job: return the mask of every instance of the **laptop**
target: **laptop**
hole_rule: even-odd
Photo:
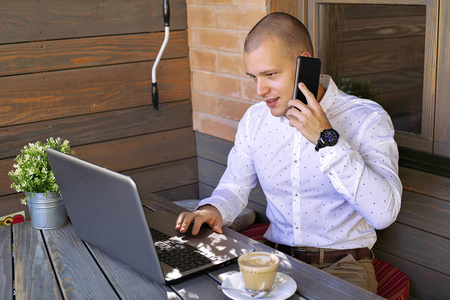
[[[237,259],[240,255],[253,251],[253,247],[228,237],[223,234],[219,234],[206,227],[202,227],[199,234],[195,236],[191,235],[191,230],[185,233],[181,233],[175,229],[176,215],[163,211],[158,211],[145,214],[143,208],[136,185],[130,177],[123,175],[63,153],[47,148],[47,154],[71,222],[77,236],[86,242],[150,278],[159,284],[172,283],[185,278],[190,275],[216,267],[220,267]],[[173,255],[181,261],[177,262],[166,258],[165,255]],[[180,257],[183,252],[188,252],[188,259]],[[201,265],[191,265],[197,260],[201,261]]]

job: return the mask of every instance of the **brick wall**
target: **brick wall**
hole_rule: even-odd
[[[193,122],[194,130],[234,142],[234,136],[236,132],[238,122],[248,107],[257,101],[252,81],[246,75],[242,55],[243,44],[248,31],[267,13],[266,0],[187,0],[189,48],[193,113]]]

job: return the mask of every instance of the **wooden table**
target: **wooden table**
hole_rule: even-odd
[[[238,270],[237,262],[220,269],[198,275],[174,285],[159,285],[105,254],[80,240],[75,234],[70,224],[58,229],[50,230],[37,230],[31,227],[31,221],[0,228],[0,299],[13,299],[14,290],[17,299],[183,299],[228,299],[216,286],[220,283],[219,275]],[[297,283],[297,292],[289,299],[383,299],[376,295],[363,290],[284,254],[279,253],[282,260],[280,271],[292,277]],[[147,195],[143,201],[145,210],[166,210],[177,214],[182,208],[155,195]],[[233,237],[251,244],[258,250],[273,251],[273,249],[226,228],[225,232]]]

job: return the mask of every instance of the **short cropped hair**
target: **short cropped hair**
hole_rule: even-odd
[[[306,51],[313,56],[313,47],[309,33],[303,23],[296,18],[288,14],[280,12],[275,12],[265,16],[264,18],[259,21],[247,35],[244,45],[244,51],[248,53],[256,49],[266,40],[274,37],[278,39],[281,43],[286,55],[291,58],[294,59],[302,53]]]

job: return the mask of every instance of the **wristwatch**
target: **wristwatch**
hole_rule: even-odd
[[[317,143],[314,150],[318,151],[322,148],[329,146],[333,146],[338,142],[339,136],[338,132],[336,130],[332,129],[326,129],[321,132],[321,133]]]

